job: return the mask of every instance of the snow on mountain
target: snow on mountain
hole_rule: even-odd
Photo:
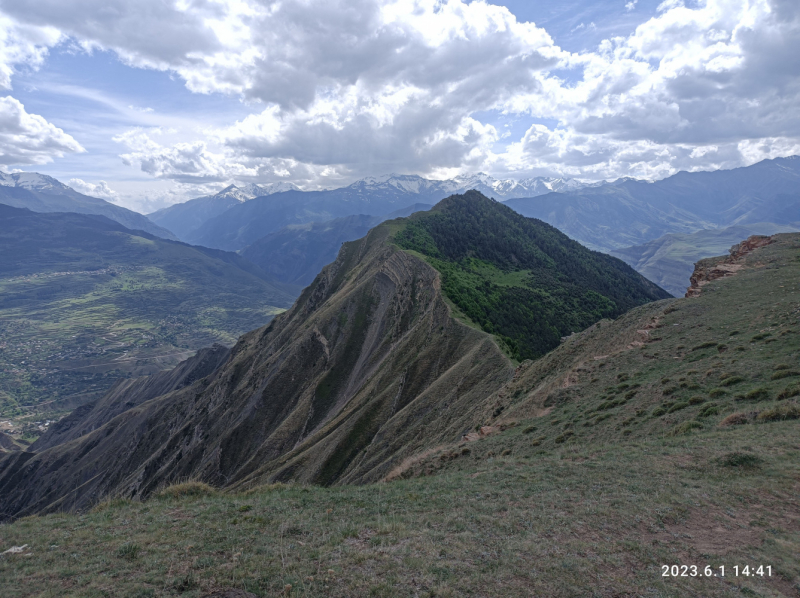
[[[293,190],[300,190],[297,186],[291,183],[281,182],[263,185],[249,184],[239,187],[234,185],[230,185],[213,196],[220,199],[230,198],[235,199],[240,202],[244,202],[257,197],[270,195],[276,193]]]
[[[424,194],[435,192],[441,182],[439,181],[425,179],[417,175],[409,175],[387,174],[387,175],[368,177],[361,179],[345,188],[347,189],[366,192],[389,191],[416,194]]]
[[[59,181],[49,176],[33,172],[20,172],[8,174],[0,171],[0,186],[12,187],[16,187],[43,192],[60,192],[70,188]]]
[[[500,180],[483,173],[472,175],[462,175],[450,180],[431,180],[415,175],[404,175],[392,174],[364,178],[346,187],[349,189],[362,192],[396,191],[422,195],[445,196],[464,192],[470,189],[475,189],[487,195],[501,200],[542,195],[554,191],[570,191],[586,186],[586,183],[574,179],[564,178],[542,177],[519,180],[508,179]]]
[[[294,184],[286,182],[277,182],[275,183],[271,183],[264,185],[257,185],[253,184],[245,186],[242,189],[255,193],[254,197],[260,196],[271,195],[277,193],[289,191],[298,191],[301,189]]]

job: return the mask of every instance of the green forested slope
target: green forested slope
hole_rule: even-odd
[[[581,330],[602,318],[615,317],[637,305],[668,297],[667,293],[616,258],[587,249],[546,223],[521,216],[505,206],[476,192],[446,198],[429,212],[409,218],[394,235],[395,242],[402,248],[420,253],[441,273],[443,292],[464,315],[486,331],[496,335],[515,359],[536,358],[559,344],[561,337]]]

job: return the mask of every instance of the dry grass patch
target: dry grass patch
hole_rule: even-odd
[[[216,494],[217,490],[211,486],[203,482],[197,481],[188,481],[168,486],[156,493],[155,497],[161,499],[180,499],[194,497],[210,496]]]

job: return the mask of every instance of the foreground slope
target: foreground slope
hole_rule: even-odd
[[[29,209],[35,212],[67,212],[99,215],[104,216],[130,229],[144,231],[166,239],[177,239],[171,232],[159,226],[143,215],[98,198],[84,195],[53,178],[45,175],[25,172],[9,174],[0,172],[0,204]]]
[[[144,403],[121,391],[115,400],[132,406],[90,433],[35,454],[27,452],[0,465],[0,492],[3,514],[17,514],[85,507],[110,494],[144,497],[171,481],[194,476],[217,486],[245,487],[266,481],[291,480],[321,484],[364,483],[379,480],[412,454],[461,437],[479,423],[493,392],[512,377],[513,365],[488,332],[454,319],[443,292],[441,272],[395,243],[403,230],[428,221],[424,212],[409,219],[391,221],[374,229],[363,239],[345,244],[335,262],[325,268],[291,308],[264,328],[243,336],[224,365],[200,382]],[[566,303],[554,312],[535,313],[541,303],[523,296],[516,304],[531,321],[549,329],[565,317],[571,326],[587,316],[581,298],[593,290],[598,274],[617,273],[612,295],[622,305],[646,301],[655,287],[617,260],[585,251],[546,225],[522,226],[513,212],[475,192],[441,201],[432,221],[461,221],[465,228],[476,211],[487,210],[486,224],[501,244],[544,281],[558,277],[557,267],[564,267],[574,275],[568,289],[580,299],[577,304]],[[493,230],[492,213],[510,214],[522,229]],[[542,295],[557,294],[561,286],[541,286]],[[525,278],[532,273],[518,269],[516,276]]]
[[[267,485],[244,492],[218,492],[195,485],[175,486],[146,502],[112,500],[85,514],[33,517],[0,527],[0,548],[23,547],[0,560],[0,586],[8,596],[63,594],[167,595],[184,592],[199,595],[234,587],[267,597],[295,593],[310,596],[614,596],[795,597],[800,587],[800,504],[797,493],[800,476],[798,350],[800,291],[800,235],[778,235],[768,244],[703,263],[697,273],[705,282],[697,298],[667,300],[636,308],[613,322],[605,321],[571,338],[539,361],[522,363],[480,414],[481,432],[416,453],[391,472],[392,483],[324,488],[301,485]],[[663,576],[663,565],[678,567],[679,576]]]
[[[681,172],[668,178],[654,182],[627,180],[597,187],[588,187],[567,193],[555,193],[533,198],[508,200],[507,204],[523,215],[542,219],[590,248],[607,251],[641,244],[671,233],[691,233],[700,230],[763,222],[783,225],[800,221],[800,156],[763,161],[748,167],[710,172]]]
[[[173,366],[201,347],[220,341],[231,345],[242,332],[262,324],[291,303],[293,295],[266,281],[256,267],[236,255],[165,240],[140,231],[132,231],[104,217],[78,214],[40,213],[0,205],[0,332],[0,402],[7,415],[48,402],[51,410],[70,408],[99,396],[121,375],[142,375]]]

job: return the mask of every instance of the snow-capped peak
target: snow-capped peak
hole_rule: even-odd
[[[54,178],[49,176],[33,172],[19,172],[8,174],[0,172],[0,185],[10,187],[18,187],[30,190],[40,191],[44,192],[57,190],[62,191],[70,188]]]
[[[300,188],[291,182],[276,182],[263,185],[258,185],[252,184],[244,186],[242,189],[247,191],[249,193],[255,193],[254,197],[289,191],[300,191]]]
[[[276,193],[293,190],[300,190],[294,183],[281,182],[271,183],[265,185],[249,184],[238,187],[232,184],[215,194],[215,197],[224,198],[233,198],[240,202],[244,202],[257,197],[269,195]]]
[[[508,179],[499,180],[483,172],[471,175],[460,175],[450,180],[429,180],[416,175],[406,175],[390,174],[364,178],[352,184],[348,188],[361,191],[398,190],[402,192],[424,195],[443,196],[464,192],[471,189],[475,189],[487,195],[500,199],[507,199],[540,195],[554,191],[568,191],[586,186],[581,181],[565,178],[539,177],[521,180]]]
[[[352,184],[348,187],[357,190],[371,191],[395,189],[404,192],[416,194],[424,193],[433,188],[439,182],[426,179],[417,175],[394,174],[367,177]]]

